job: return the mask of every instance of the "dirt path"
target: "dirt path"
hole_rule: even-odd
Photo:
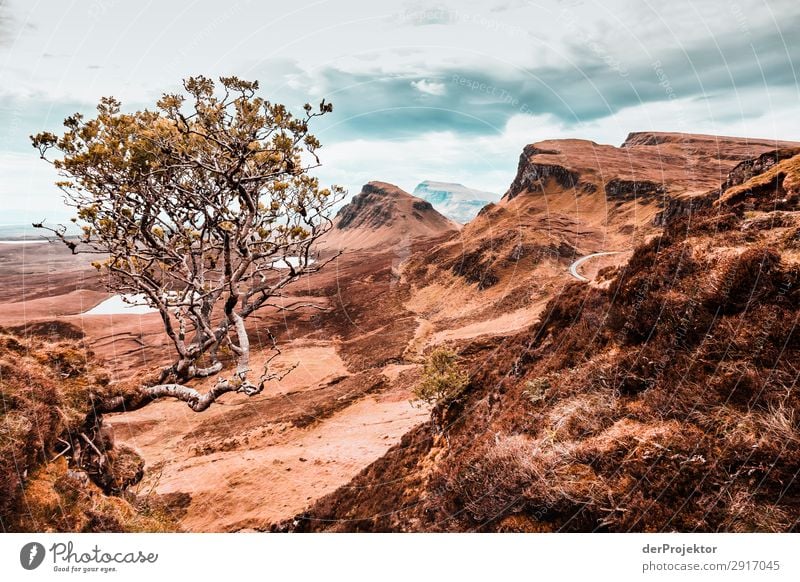
[[[413,338],[410,340],[408,345],[403,354],[404,359],[412,361],[416,361],[420,360],[433,332],[434,326],[430,321],[418,316],[416,319],[418,325]]]
[[[411,395],[403,374],[418,368],[414,365],[389,365],[384,373],[349,374],[339,356],[333,342],[295,342],[284,350],[275,366],[279,368],[301,363],[279,385],[271,386],[255,400],[233,394],[200,415],[192,412],[182,403],[171,401],[158,402],[135,412],[110,417],[118,440],[136,448],[147,461],[146,477],[139,487],[140,492],[190,495],[190,501],[179,515],[182,526],[191,531],[227,531],[261,527],[296,515],[314,500],[349,482],[357,473],[399,441],[405,432],[427,419],[430,411],[413,407],[409,402]]]
[[[504,336],[523,329],[535,322],[544,307],[544,303],[540,302],[529,307],[506,313],[493,318],[483,320],[452,329],[441,330],[431,335],[429,343],[433,345],[450,341],[476,338],[482,336]]]
[[[411,428],[426,419],[429,412],[411,407],[406,398],[367,397],[309,429],[295,429],[285,425],[266,426],[263,435],[248,440],[243,448],[194,456],[190,454],[178,455],[171,460],[164,460],[150,479],[157,493],[189,493],[192,499],[180,523],[190,531],[213,532],[266,527],[269,523],[289,518],[299,513],[314,500],[346,484],[362,469],[381,456]],[[149,459],[158,454],[149,447],[143,451]],[[171,447],[170,456],[175,456],[175,450]]]

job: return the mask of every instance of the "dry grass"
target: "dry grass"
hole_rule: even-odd
[[[66,336],[41,338],[34,335],[23,337],[4,332],[0,333],[0,528],[4,531],[166,531],[175,529],[175,522],[165,517],[136,510],[129,502],[119,497],[106,496],[83,472],[70,467],[68,461],[89,410],[91,394],[104,395],[115,391],[109,385],[107,374],[93,363],[93,356],[70,329]],[[142,477],[142,458],[126,447],[113,448],[109,442],[108,458],[110,466],[108,488],[121,491]]]
[[[770,181],[781,174],[781,196],[798,191],[792,177],[800,170],[800,155],[755,178],[724,200],[726,211],[710,206],[670,224],[662,235],[639,247],[605,290],[577,283],[569,285],[547,305],[537,326],[502,341],[476,340],[459,348],[464,364],[475,371],[457,415],[425,455],[434,460],[416,490],[403,492],[407,510],[393,514],[393,508],[375,501],[368,505],[341,489],[308,515],[333,520],[341,512],[358,519],[360,529],[373,529],[379,512],[381,529],[454,531],[797,531],[800,512],[800,397],[797,364],[800,359],[800,270],[794,257],[796,208],[785,208],[781,216],[747,215],[751,204],[771,213],[775,194]],[[402,466],[405,475],[421,458],[397,453],[370,476],[381,481],[386,499],[397,499],[391,484]]]
[[[26,482],[19,508],[12,521],[14,531],[49,532],[168,532],[177,530],[175,515],[166,507],[157,505],[155,501],[131,499],[106,495],[96,486],[76,472],[69,469],[65,460],[60,458],[53,462],[42,465],[34,471]]]

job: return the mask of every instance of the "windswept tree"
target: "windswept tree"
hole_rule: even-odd
[[[306,103],[303,116],[293,116],[285,107],[257,97],[258,84],[233,77],[220,78],[220,86],[202,76],[185,79],[183,94],[164,94],[154,109],[123,114],[119,101],[106,97],[99,102],[97,118],[86,120],[80,113],[65,119],[66,132],[60,136],[45,132],[31,137],[34,146],[59,172],[66,203],[75,209],[83,234],[76,240],[63,225],[49,229],[75,253],[96,253],[95,267],[102,272],[112,293],[141,295],[158,313],[174,348],[175,360],[161,372],[159,381],[120,396],[98,400],[94,404],[96,415],[134,409],[166,396],[184,401],[193,411],[204,411],[224,393],[258,394],[271,375],[268,364],[255,380],[251,371],[251,345],[245,325],[247,318],[261,308],[293,309],[299,306],[276,301],[288,284],[324,265],[314,253],[314,244],[331,226],[330,210],[343,194],[341,187],[322,188],[309,171],[320,163],[316,153],[321,144],[309,131],[310,121],[333,110],[324,100],[316,111]],[[217,375],[220,379],[204,394],[186,384],[190,379]],[[224,370],[222,354],[229,354],[236,361],[233,370]]]

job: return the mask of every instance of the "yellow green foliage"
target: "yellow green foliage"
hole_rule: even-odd
[[[413,389],[415,400],[430,404],[443,404],[452,402],[458,398],[469,383],[469,378],[466,372],[459,367],[457,354],[448,348],[438,348],[429,355],[424,367],[422,379]]]

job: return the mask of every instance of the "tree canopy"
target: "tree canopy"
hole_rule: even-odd
[[[203,75],[184,80],[184,93],[164,94],[154,108],[125,114],[116,98],[102,98],[93,120],[76,113],[64,120],[65,131],[61,137],[47,131],[31,137],[34,148],[59,171],[66,204],[74,208],[82,234],[75,239],[64,226],[48,228],[75,253],[96,253],[93,265],[103,273],[112,293],[141,294],[157,310],[175,350],[175,361],[165,368],[157,385],[143,387],[138,393],[99,403],[100,412],[135,408],[165,396],[184,400],[194,411],[204,410],[224,392],[259,393],[271,375],[267,366],[258,380],[250,381],[250,344],[244,321],[263,306],[289,310],[300,306],[275,302],[289,283],[324,266],[313,245],[331,226],[331,209],[344,193],[340,187],[322,188],[309,171],[319,165],[317,138],[309,132],[310,121],[333,110],[324,100],[316,109],[306,103],[303,115],[295,116],[284,106],[258,97],[258,83],[223,76],[217,84]],[[192,378],[220,374],[216,386],[204,394],[181,384]],[[236,370],[224,376],[221,352],[235,355]]]

